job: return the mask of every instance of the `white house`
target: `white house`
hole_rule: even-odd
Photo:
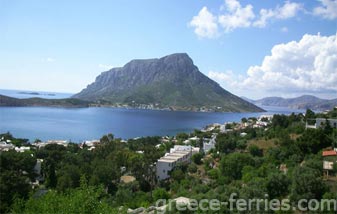
[[[201,139],[196,136],[193,137],[191,137],[184,141],[182,142],[185,144],[189,144],[194,141],[197,142],[201,141],[199,140]]]
[[[320,118],[316,118],[316,128],[320,128],[320,127],[324,126],[324,125],[327,121],[329,122],[331,127],[336,128],[337,128],[337,119],[330,119]]]
[[[35,146],[40,148],[50,144],[56,144],[61,145],[67,147],[69,143],[67,140],[49,140],[46,142],[40,142],[34,143],[31,145],[35,145]]]
[[[170,149],[170,153],[173,153],[177,151],[188,151],[192,153],[192,155],[197,154],[195,153],[199,153],[200,149],[196,147],[194,147],[190,145],[175,145],[174,147]]]
[[[15,147],[15,151],[18,152],[22,152],[20,153],[27,151],[31,150],[30,149],[30,147],[22,146],[20,147]]]
[[[262,121],[263,118],[265,118],[269,121],[271,121],[273,119],[273,115],[262,115],[258,117],[258,121]]]
[[[1,141],[0,144],[0,151],[8,151],[15,148],[16,147],[12,144],[5,141]]]
[[[173,151],[167,154],[163,157],[158,160],[156,164],[156,175],[158,180],[162,180],[166,179],[170,177],[169,173],[179,164],[182,163],[189,163],[191,162],[192,150],[171,150]]]
[[[214,134],[211,139],[205,138],[204,137],[203,146],[203,150],[206,154],[207,153],[212,149],[215,148],[216,142],[216,137]]]
[[[87,140],[82,143],[89,147],[93,147],[97,145],[98,144],[100,144],[100,140]]]
[[[309,125],[307,121],[306,124],[306,128],[316,128],[314,129],[320,128],[327,122],[329,122],[331,127],[333,128],[337,128],[337,119],[333,119],[319,118],[315,118],[317,119],[313,119],[310,121],[315,120],[315,124],[313,125]]]

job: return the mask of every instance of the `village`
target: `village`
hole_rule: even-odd
[[[162,144],[170,141],[175,144],[169,151],[154,164],[156,167],[156,178],[158,181],[167,179],[170,177],[170,173],[177,165],[185,163],[190,163],[192,156],[198,153],[207,154],[212,150],[215,149],[217,137],[218,133],[226,133],[243,130],[249,127],[252,128],[259,128],[266,129],[271,122],[274,115],[261,115],[260,117],[247,119],[245,118],[240,122],[231,122],[223,124],[216,123],[208,125],[199,131],[210,134],[211,138],[203,138],[201,139],[196,136],[189,136],[189,138],[179,143],[175,136],[173,137],[165,136],[160,139]],[[38,141],[25,146],[16,146],[11,143],[11,140],[5,140],[3,137],[0,142],[0,151],[3,152],[11,150],[15,150],[17,152],[24,152],[29,151],[33,148],[44,148],[46,145],[55,144],[67,147],[70,142],[66,140],[49,140],[44,142]],[[326,176],[329,176],[329,172],[337,162],[337,148],[332,148],[331,150],[323,151],[322,156],[324,158],[323,167]],[[306,129],[316,129],[322,127],[327,120],[330,123],[331,127],[336,128],[337,119],[316,118],[310,122],[311,125],[306,121]],[[91,151],[101,144],[100,140],[87,140],[78,145],[79,148]],[[42,158],[36,164],[37,171],[40,176]],[[241,137],[245,137],[248,134],[243,131],[239,133]],[[125,139],[120,141],[124,143],[128,143]],[[158,149],[161,145],[161,144],[155,145]],[[143,151],[137,151],[137,153],[143,153]]]

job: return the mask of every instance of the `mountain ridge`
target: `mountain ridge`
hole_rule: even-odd
[[[298,109],[309,109],[307,108],[314,110],[330,110],[336,106],[337,106],[337,99],[322,99],[312,95],[303,95],[301,96],[292,98],[274,97],[267,97],[257,100],[252,100],[251,102],[257,105],[262,106],[273,106],[286,107]]]
[[[31,98],[16,98],[3,95],[0,94],[0,107],[4,106],[9,107],[14,107],[33,106],[37,106],[58,107],[76,107],[74,108],[83,107],[89,107],[90,103],[90,102],[74,98],[53,99],[47,99],[35,97]]]
[[[98,103],[106,103],[132,106],[147,105],[152,105],[161,108],[169,108],[175,110],[190,110],[197,111],[201,110],[237,112],[243,112],[262,111],[264,110],[232,94],[224,89],[217,83],[199,71],[198,67],[194,65],[193,60],[185,53],[176,53],[159,58],[147,59],[136,59],[126,63],[123,67],[113,68],[100,74],[95,80],[79,93],[72,97],[76,98],[91,101]]]

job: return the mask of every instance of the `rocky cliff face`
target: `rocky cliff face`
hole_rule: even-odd
[[[134,105],[141,104],[158,106],[162,108],[171,108],[185,110],[195,110],[206,109],[220,111],[260,111],[263,110],[250,103],[245,101],[223,89],[215,82],[200,72],[188,55],[184,53],[179,53],[166,56],[159,59],[135,60],[131,61],[121,68],[114,68],[99,75],[93,83],[89,85],[79,93],[73,96],[77,98],[97,102],[107,102],[113,104],[117,103],[122,104]]]

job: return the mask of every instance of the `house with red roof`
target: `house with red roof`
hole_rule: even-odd
[[[334,168],[337,163],[337,153],[336,149],[332,150],[323,151],[322,154],[324,161],[323,159],[323,164],[324,176],[327,178],[329,178],[329,172],[335,173],[334,172]]]
[[[337,151],[333,150],[328,150],[330,151],[323,151],[322,156],[324,157],[333,156],[337,156]]]

